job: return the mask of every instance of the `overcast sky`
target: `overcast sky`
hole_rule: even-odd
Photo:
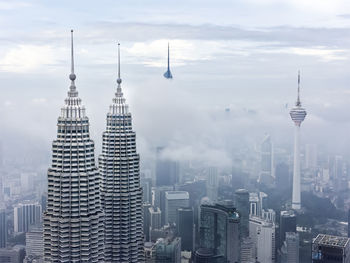
[[[348,136],[350,128],[350,2],[345,0],[258,0],[212,1],[206,0],[148,1],[143,0],[113,1],[0,1],[0,134],[6,149],[11,148],[12,154],[20,149],[19,144],[29,150],[35,141],[37,150],[48,151],[56,133],[56,122],[69,86],[69,54],[70,28],[75,30],[76,85],[91,121],[91,134],[96,143],[98,155],[101,135],[105,125],[105,115],[111,102],[116,86],[116,43],[121,42],[123,90],[133,115],[134,128],[137,133],[139,153],[143,156],[152,156],[154,147],[167,144],[177,158],[195,158],[213,163],[228,164],[232,152],[227,150],[227,144],[245,143],[250,144],[270,132],[275,143],[293,143],[293,125],[288,113],[296,98],[297,71],[301,70],[302,102],[308,112],[308,116],[302,126],[302,142],[318,143],[334,153],[346,153],[350,147]],[[168,81],[162,75],[166,69],[167,41],[171,47],[171,69],[175,79]],[[231,108],[230,115],[225,114],[225,108]]]

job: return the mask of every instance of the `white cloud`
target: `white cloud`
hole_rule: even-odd
[[[0,70],[8,72],[23,73],[35,71],[39,68],[44,65],[51,64],[55,63],[57,56],[53,47],[46,45],[36,46],[38,45],[18,45],[5,53],[0,59]]]

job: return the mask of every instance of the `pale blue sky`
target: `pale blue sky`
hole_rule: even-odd
[[[105,119],[105,115],[114,92],[115,80],[116,43],[121,41],[123,87],[132,111],[141,154],[148,155],[153,147],[163,144],[170,144],[180,150],[191,145],[193,155],[208,151],[204,158],[220,151],[225,155],[230,155],[224,147],[227,138],[236,138],[240,141],[240,136],[258,139],[269,131],[276,142],[291,143],[292,123],[284,106],[294,104],[296,88],[296,75],[299,68],[302,73],[302,101],[309,113],[303,125],[303,140],[325,144],[335,152],[342,152],[350,147],[342,137],[348,134],[350,123],[350,76],[349,50],[350,44],[350,2],[343,0],[290,0],[184,1],[147,1],[143,0],[113,1],[0,1],[0,118],[2,128],[0,134],[11,145],[13,135],[30,136],[41,141],[43,149],[47,149],[55,135],[56,120],[69,85],[69,31],[72,27],[75,32],[77,86],[91,120],[93,137],[99,145]],[[166,64],[166,45],[169,40],[171,47],[171,60],[174,79],[169,82],[162,77]],[[221,119],[223,111],[227,106],[233,110],[230,119]],[[248,114],[247,110],[255,111],[255,115]]]

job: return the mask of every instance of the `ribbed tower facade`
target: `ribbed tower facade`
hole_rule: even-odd
[[[142,190],[140,186],[139,161],[139,156],[136,150],[136,135],[132,128],[132,117],[124,98],[121,87],[120,68],[120,52],[118,43],[118,68],[117,91],[107,114],[107,122],[106,129],[103,135],[102,153],[99,159],[99,168],[103,179],[102,190],[102,201],[105,214],[105,262],[135,263],[144,262],[143,255],[143,230],[142,197]]]
[[[302,108],[300,97],[300,72],[298,75],[298,94],[296,103],[295,107],[290,110],[290,115],[295,125],[294,142],[294,155],[293,178],[293,182],[292,205],[292,209],[297,210],[301,209],[301,201],[300,180],[301,176],[300,169],[300,128],[301,124],[304,120],[307,114],[304,108]]]
[[[89,120],[81,103],[75,84],[76,75],[74,73],[73,44],[73,30],[72,32],[72,71],[70,77],[71,83],[65,103],[61,110],[61,114],[58,119],[57,132],[57,139],[53,141],[52,150],[52,164],[48,171],[48,197],[47,208],[44,214],[44,262],[104,262],[103,225],[103,215],[99,190],[101,181],[99,173],[95,164],[94,143],[90,138],[89,131]]]

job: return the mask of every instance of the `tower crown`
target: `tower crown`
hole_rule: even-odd
[[[65,100],[65,105],[62,107],[61,112],[61,118],[73,118],[73,119],[86,117],[85,113],[85,109],[83,105],[81,105],[81,100],[78,96],[78,92],[75,84],[76,76],[74,72],[74,55],[73,34],[73,30],[71,30],[71,72],[69,76],[69,78],[71,81],[71,85],[70,85],[67,98]]]
[[[169,42],[168,45],[168,55],[167,66],[167,70],[164,74],[164,77],[168,79],[172,79],[172,77],[173,79],[172,74],[170,70],[170,53],[169,48],[170,50],[169,46]]]
[[[298,73],[298,83],[297,96],[297,100],[295,104],[295,107],[292,108],[290,112],[290,115],[296,126],[300,126],[301,124],[304,120],[307,114],[306,110],[303,108],[302,107],[300,99],[300,70]]]
[[[117,76],[118,74],[117,81],[117,90],[113,99],[113,103],[110,107],[109,114],[116,115],[120,115],[127,114],[128,112],[128,105],[127,105],[124,97],[123,94],[121,86],[122,81],[120,71],[121,66],[120,63],[120,43],[118,43],[117,62]]]

